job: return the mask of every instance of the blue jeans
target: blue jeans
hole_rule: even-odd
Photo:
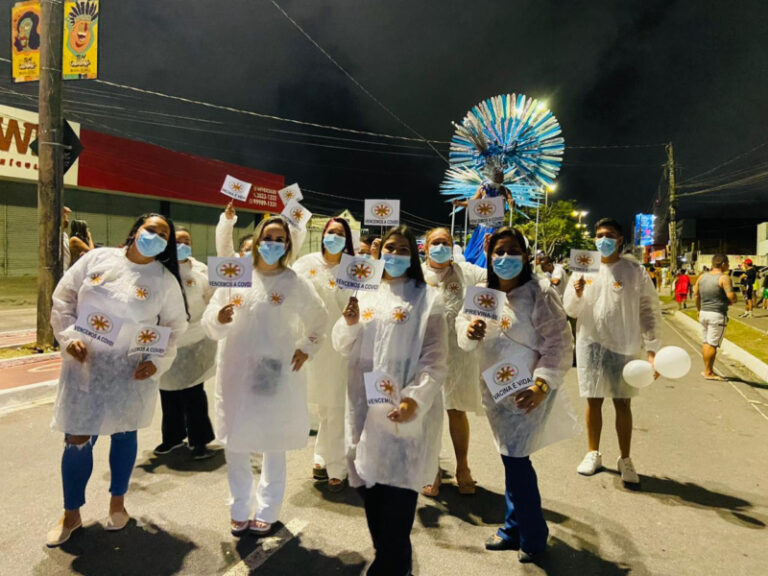
[[[505,471],[506,494],[505,495],[507,507],[505,525],[496,532],[501,538],[518,543],[523,551],[533,554],[543,551],[546,547],[549,532],[543,514],[536,474],[529,457],[516,458],[502,455]]]
[[[85,504],[85,491],[93,469],[93,448],[99,436],[93,436],[83,444],[78,445],[67,443],[71,435],[66,434],[65,439],[65,445],[61,466],[65,510],[77,510]],[[133,431],[111,434],[111,443],[109,457],[111,476],[110,493],[114,496],[122,496],[127,492],[132,471],[137,455],[137,432]]]

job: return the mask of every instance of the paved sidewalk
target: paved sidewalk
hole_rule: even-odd
[[[36,314],[37,312],[35,307],[9,307],[0,309],[0,332],[23,330],[34,330],[36,327]]]

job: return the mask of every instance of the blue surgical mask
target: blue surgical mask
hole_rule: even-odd
[[[139,234],[136,240],[136,246],[139,252],[146,258],[153,258],[163,252],[167,246],[167,241],[158,235],[142,229]]]
[[[250,250],[248,251],[243,252],[243,257],[250,257],[252,253]]]
[[[332,254],[337,254],[341,252],[346,246],[346,238],[332,233],[328,233],[323,238],[323,244],[326,250]]]
[[[498,277],[505,280],[509,280],[519,276],[523,269],[523,260],[521,255],[505,255],[498,257],[494,257],[492,263],[494,271]]]
[[[440,245],[434,245],[429,248],[429,255],[430,259],[436,263],[441,264],[448,262],[452,258],[453,252],[451,246],[442,244]]]
[[[260,255],[268,265],[273,265],[286,253],[286,243],[270,241],[263,241],[259,243],[258,250]]]
[[[179,261],[183,261],[188,259],[192,255],[192,251],[191,246],[186,244],[180,243],[177,246],[177,256]]]
[[[602,257],[608,258],[615,252],[617,244],[617,240],[612,238],[606,237],[603,237],[596,239],[595,244]]]
[[[384,262],[384,266],[385,270],[389,276],[394,278],[401,277],[410,267],[411,263],[411,259],[410,255],[406,256],[403,256],[391,254],[383,254],[382,259]]]

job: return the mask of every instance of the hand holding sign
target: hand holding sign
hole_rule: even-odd
[[[290,200],[286,205],[281,215],[287,220],[296,228],[300,230],[306,229],[307,224],[312,216],[312,213],[305,208],[296,200]]]
[[[600,252],[596,251],[578,250],[572,248],[570,256],[570,267],[572,272],[587,273],[594,273],[599,272],[601,263],[601,257]]]
[[[502,291],[476,286],[467,288],[464,304],[464,313],[497,321],[500,321],[506,299],[506,294]]]
[[[303,195],[299,186],[297,182],[278,191],[278,194],[284,206],[288,204],[291,200],[299,201],[303,200]]]
[[[252,186],[250,183],[240,180],[229,175],[227,175],[221,189],[221,193],[232,198],[242,201],[246,201],[249,195]]]
[[[252,287],[252,282],[253,262],[250,256],[245,257],[231,258],[208,257],[208,274],[210,286],[217,287]]]
[[[400,200],[372,199],[366,199],[364,205],[364,224],[375,226],[395,226],[399,225],[400,206]]]
[[[492,366],[483,372],[482,376],[490,392],[494,402],[498,403],[511,394],[515,394],[530,387],[534,384],[530,369],[522,362],[515,358],[502,361]]]
[[[343,254],[340,262],[334,270],[337,285],[341,288],[368,291],[374,291],[378,289],[380,284],[384,268],[384,263],[380,260],[371,260],[357,256],[352,256],[348,254]]]
[[[129,355],[138,354],[156,355],[160,356],[165,354],[167,349],[170,337],[172,331],[170,327],[151,325],[138,325],[134,327],[131,342],[131,346],[128,352]]]

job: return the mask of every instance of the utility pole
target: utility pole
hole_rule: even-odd
[[[40,36],[42,40],[40,50],[39,113],[39,148],[38,211],[39,221],[37,317],[37,344],[41,347],[54,345],[54,334],[50,325],[53,291],[63,272],[61,226],[63,202],[63,158],[62,71],[64,0],[41,0]]]
[[[669,233],[670,255],[670,272],[676,272],[678,263],[678,242],[677,233],[676,210],[677,203],[675,191],[675,174],[673,145],[670,141],[666,147],[667,154],[668,158],[667,162],[669,193]]]

